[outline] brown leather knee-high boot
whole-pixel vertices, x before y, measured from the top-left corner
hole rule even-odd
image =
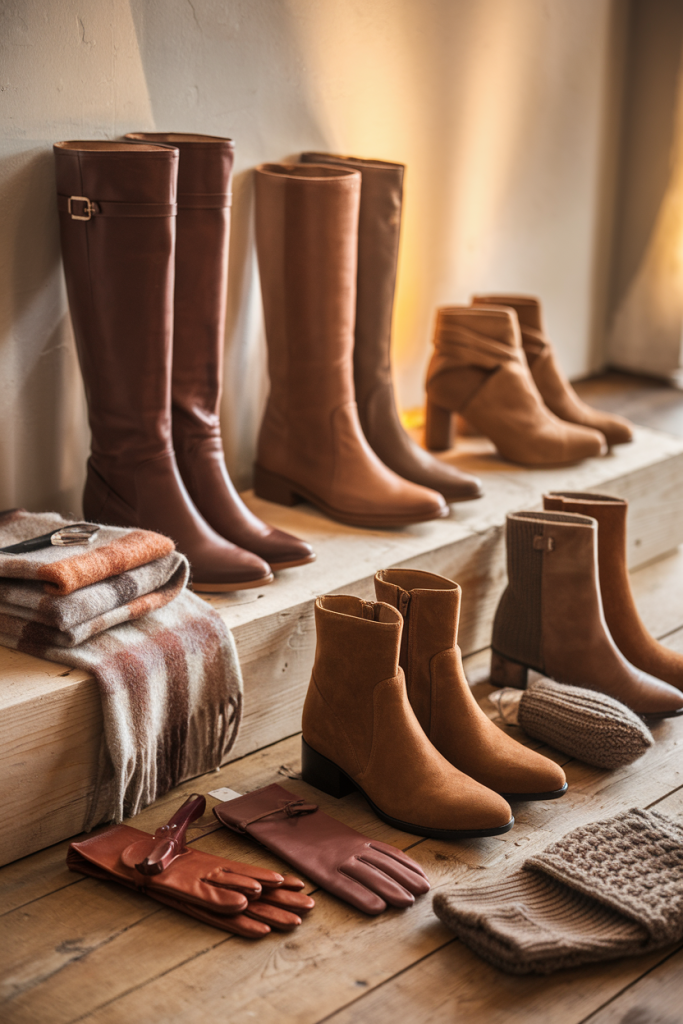
[[[598,565],[601,596],[607,625],[620,651],[636,667],[683,691],[683,655],[666,647],[654,639],[641,620],[633,597],[628,570],[626,552],[628,503],[624,500],[600,494],[569,492],[552,492],[544,496],[544,508],[549,511],[571,512],[591,516],[598,522]]]
[[[179,475],[172,444],[170,402],[175,230],[178,150],[168,147],[102,142],[63,142],[54,146],[62,249],[69,304],[88,403],[92,447],[83,502],[85,517],[115,525],[146,528],[170,535],[192,563],[194,589],[230,590],[259,585],[272,581],[271,569],[261,558],[229,543],[213,531],[195,507]]]
[[[428,369],[426,386],[427,396],[426,444],[430,449],[445,449],[453,443],[453,412],[460,413],[478,431],[491,439],[503,457],[517,463],[534,466],[572,463],[584,458],[604,454],[607,450],[605,439],[598,431],[561,420],[546,408],[531,375],[522,347],[519,323],[513,309],[495,306],[479,307],[456,306],[438,309],[435,333],[435,351]]]
[[[562,796],[567,788],[565,775],[561,767],[542,755],[522,745],[500,730],[479,707],[465,677],[457,636],[462,591],[457,583],[432,573],[407,569],[386,569],[375,574],[375,588],[377,599],[398,608],[404,620],[400,662],[405,674],[408,698],[422,728],[437,750],[455,767],[508,799],[540,800]]]
[[[315,557],[309,544],[263,522],[244,505],[227,472],[220,427],[220,406],[223,370],[223,340],[226,308],[231,189],[234,147],[231,139],[176,133],[133,133],[126,138],[172,145],[179,150],[177,235],[176,239],[172,381],[172,419],[173,441],[180,473],[196,507],[216,532],[237,545],[259,555],[276,570],[313,561]]]
[[[401,221],[404,168],[402,164],[308,152],[301,155],[301,162],[340,166],[360,171],[362,176],[358,239],[358,265],[354,357],[354,378],[356,398],[362,429],[372,449],[387,466],[404,478],[438,491],[450,502],[468,501],[482,496],[481,483],[477,478],[439,460],[413,442],[402,427],[396,406],[391,367],[391,334]]]
[[[366,602],[351,596],[326,596],[316,600],[316,656],[303,712],[302,769],[304,781],[338,798],[358,788],[381,818],[396,827],[410,833],[448,839],[501,834],[514,824],[509,806],[502,797],[456,769],[434,747],[423,731],[408,700],[403,671],[398,664],[403,621],[398,610],[383,603]]]
[[[256,236],[268,348],[270,392],[258,444],[255,487],[258,496],[285,504],[307,499],[333,518],[355,526],[388,527],[446,516],[449,510],[440,494],[402,479],[383,464],[366,441],[359,422],[353,383],[353,360],[360,173],[332,166],[265,164],[255,170]]]
[[[617,648],[605,621],[598,579],[597,547],[598,529],[596,519],[578,514],[558,512],[522,512],[507,515],[507,543],[508,585],[499,603],[493,626],[491,681],[494,685],[525,687],[528,669],[533,669],[558,681],[603,692],[619,700],[644,717],[653,718],[669,717],[683,713],[683,694],[675,688],[632,665]]]
[[[535,383],[546,406],[560,419],[599,430],[605,437],[609,446],[630,442],[634,436],[631,424],[623,417],[592,408],[581,400],[564,374],[558,362],[551,342],[545,334],[540,299],[529,296],[495,294],[473,296],[472,306],[486,306],[493,305],[513,308],[518,316],[523,348]]]

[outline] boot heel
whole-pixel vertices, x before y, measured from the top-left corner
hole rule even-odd
[[[291,507],[302,502],[303,498],[296,493],[289,481],[282,477],[255,464],[254,471],[254,492],[259,497],[272,502]]]
[[[499,687],[509,687],[521,689],[525,689],[527,684],[528,668],[516,662],[510,660],[492,649],[491,661],[490,680],[491,685]]]
[[[340,798],[353,792],[355,788],[348,778],[335,764],[312,749],[302,737],[302,780],[315,788],[336,798]]]
[[[425,444],[428,449],[442,451],[453,446],[455,434],[452,412],[437,405],[428,398],[426,405],[425,434]]]

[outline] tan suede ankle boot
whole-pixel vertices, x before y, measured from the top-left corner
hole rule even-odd
[[[435,335],[435,351],[427,372],[426,445],[430,448],[440,450],[450,447],[453,441],[453,413],[460,413],[478,431],[491,439],[502,456],[513,462],[532,466],[569,464],[584,458],[605,454],[607,447],[603,435],[597,431],[563,421],[546,408],[535,385],[524,355],[518,321],[513,311],[502,307],[463,307],[443,307],[438,311]]]
[[[683,713],[683,694],[675,688],[632,665],[617,648],[605,621],[598,580],[596,519],[582,515],[550,512],[520,512],[507,516],[507,547],[508,585],[500,601],[494,620],[492,643],[491,681],[493,685],[525,687],[529,668],[558,681],[597,690],[616,698],[645,718],[671,717]]]
[[[495,294],[473,296],[472,306],[503,306],[513,308],[517,314],[520,326],[523,348],[535,383],[546,406],[560,419],[599,430],[610,446],[633,441],[632,425],[623,417],[594,409],[581,400],[564,374],[557,359],[551,342],[545,334],[540,299],[529,296]]]
[[[594,517],[598,524],[598,565],[601,596],[607,625],[621,653],[636,667],[683,691],[683,655],[666,647],[654,639],[641,620],[632,593],[627,563],[626,548],[628,502],[605,495],[570,492],[552,492],[544,497],[545,510],[577,513]]]
[[[358,788],[381,819],[406,832],[438,838],[449,839],[495,835],[507,832],[514,822],[505,799],[456,769],[435,749],[421,728],[408,700],[403,671],[398,664],[403,620],[396,608],[347,596],[329,596],[318,598],[315,608],[317,638],[315,662],[303,712],[302,771],[304,781],[338,798]]]
[[[378,599],[398,608],[404,619],[400,662],[405,674],[408,697],[423,730],[439,752],[453,765],[479,782],[510,799],[540,800],[562,796],[567,788],[565,774],[559,765],[519,743],[499,729],[477,704],[465,677],[457,636],[462,591],[457,583],[427,572],[405,569],[386,569],[375,574],[375,588]]]

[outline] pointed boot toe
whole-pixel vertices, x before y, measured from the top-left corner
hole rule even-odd
[[[316,556],[311,545],[297,537],[275,528],[271,528],[258,545],[257,553],[268,562],[271,568],[275,571],[311,563],[316,560]]]
[[[527,748],[527,754],[524,765],[512,767],[505,784],[505,798],[510,801],[521,800],[544,800],[558,798],[565,794],[568,787],[565,773],[561,767],[549,759]]]
[[[257,555],[224,541],[225,547],[218,552],[211,552],[209,557],[196,559],[192,564],[191,588],[197,592],[216,593],[250,589],[271,583],[274,578],[270,565]]]

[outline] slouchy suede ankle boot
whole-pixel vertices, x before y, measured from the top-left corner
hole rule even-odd
[[[507,549],[508,585],[500,601],[494,620],[492,643],[491,681],[493,685],[525,688],[528,669],[533,669],[557,681],[600,691],[619,700],[641,716],[651,719],[675,716],[683,713],[683,694],[672,686],[633,666],[618,649],[605,622],[598,580],[596,519],[582,515],[550,512],[520,512],[507,516]]]
[[[567,788],[565,774],[559,765],[522,745],[500,730],[480,708],[471,691],[464,673],[457,635],[462,590],[457,583],[431,573],[406,569],[386,569],[375,574],[376,598],[400,610],[403,620],[400,662],[405,674],[408,699],[424,732],[440,753],[459,770],[508,799],[540,800],[562,796]]]
[[[561,420],[546,408],[531,375],[523,352],[518,321],[513,311],[502,307],[463,307],[443,307],[438,311],[435,333],[435,351],[427,372],[426,444],[431,449],[445,449],[453,444],[453,412],[460,413],[478,431],[491,439],[503,457],[513,462],[532,466],[569,464],[584,458],[604,454],[607,448],[603,435],[597,431]]]
[[[302,769],[304,781],[338,798],[358,788],[381,819],[405,832],[446,839],[495,835],[507,832],[514,822],[505,799],[456,769],[435,749],[421,728],[408,700],[403,671],[398,664],[403,620],[396,608],[347,596],[329,596],[318,598],[315,608],[317,638],[315,662],[303,712]]]
[[[576,513],[594,517],[598,524],[598,558],[599,582],[606,623],[619,650],[635,666],[683,691],[683,655],[668,648],[655,640],[647,630],[640,617],[633,597],[628,570],[626,549],[628,503],[624,500],[605,495],[570,492],[552,492],[544,496],[544,508],[549,511]]]
[[[288,505],[307,499],[333,518],[352,526],[387,527],[447,516],[449,508],[439,493],[404,480],[385,466],[369,446],[359,423],[353,383],[353,360],[360,186],[359,172],[329,166],[265,164],[255,170],[256,234],[268,349],[270,392],[258,443],[254,491],[263,498]]]
[[[633,433],[631,424],[623,417],[594,409],[581,400],[564,374],[558,362],[551,342],[545,333],[540,300],[533,296],[498,295],[476,295],[472,300],[472,306],[502,306],[514,309],[519,319],[523,348],[535,383],[546,406],[560,419],[595,429],[601,432],[610,446],[632,441]]]
[[[308,543],[264,523],[246,507],[232,483],[226,467],[220,425],[220,408],[223,374],[223,339],[226,309],[231,190],[234,147],[231,139],[180,133],[134,133],[126,138],[170,145],[179,150],[177,230],[175,264],[172,384],[172,419],[173,441],[180,473],[195,505],[212,528],[226,539],[260,556],[276,570],[311,562],[316,557]]]
[[[54,146],[63,261],[70,309],[87,400],[92,443],[83,503],[85,518],[114,525],[150,529],[170,536],[191,562],[193,587],[198,590],[234,590],[263,585],[273,579],[269,565],[256,555],[230,543],[210,528],[193,503],[178,472],[171,436],[171,370],[178,149],[146,143],[63,142]]]
[[[397,269],[403,188],[404,165],[321,153],[302,153],[301,162],[338,166],[360,171],[362,177],[359,222],[355,343],[353,356],[355,392],[361,426],[368,442],[383,463],[403,478],[438,491],[450,502],[468,501],[482,496],[481,482],[475,477],[438,460],[416,444],[403,429],[396,406],[391,367],[391,332]]]

